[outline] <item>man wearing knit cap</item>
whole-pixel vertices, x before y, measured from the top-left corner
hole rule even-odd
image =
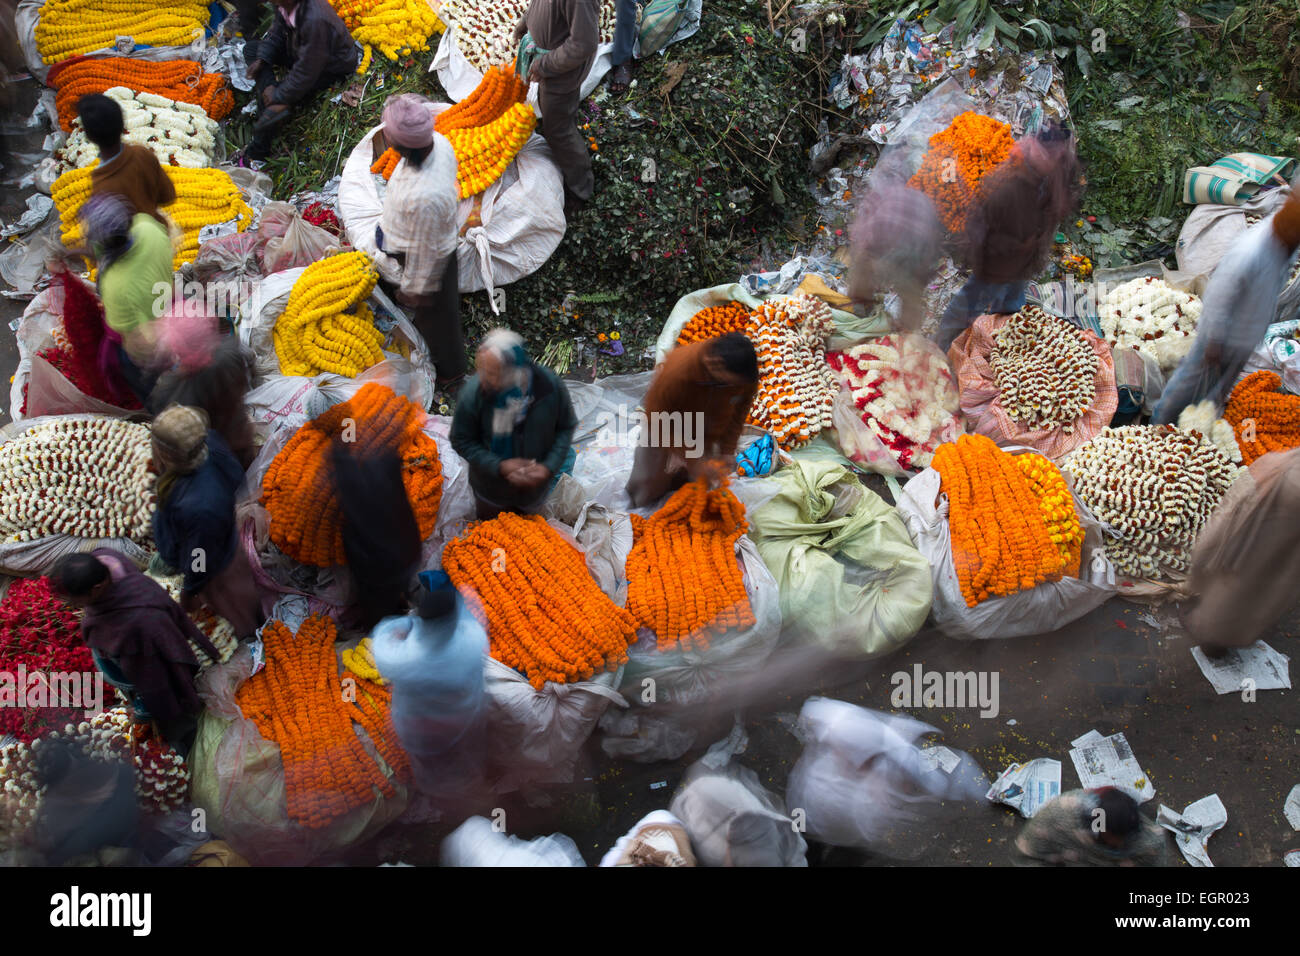
[[[1152,419],[1155,424],[1175,424],[1183,409],[1204,399],[1212,399],[1221,412],[1250,355],[1263,338],[1275,316],[1278,297],[1286,282],[1289,263],[1300,243],[1300,197],[1293,193],[1275,214],[1248,231],[1222,259],[1210,277],[1202,299],[1202,311],[1192,347],[1163,390]]]
[[[541,132],[550,147],[553,159],[563,176],[566,192],[566,215],[590,198],[595,188],[588,146],[576,127],[581,83],[594,63],[598,42],[598,10],[596,0],[531,0],[525,16],[516,26],[515,41],[520,41],[526,32],[541,54],[530,65],[527,80],[540,84],[538,102],[542,116]]]
[[[385,195],[383,216],[375,238],[380,249],[402,262],[403,272],[396,299],[414,310],[413,322],[427,343],[435,363],[440,391],[454,390],[468,368],[460,315],[457,258],[457,211],[459,199],[456,156],[448,139],[434,132],[432,113],[424,99],[412,93],[389,97],[383,112],[383,141],[402,157],[390,180]]]

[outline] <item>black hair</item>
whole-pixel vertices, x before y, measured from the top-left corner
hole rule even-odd
[[[1132,797],[1117,788],[1107,787],[1099,791],[1098,807],[1104,812],[1104,825],[1105,831],[1122,837],[1134,832],[1140,827],[1140,816],[1137,803]]]
[[[112,99],[102,94],[89,94],[79,99],[77,107],[84,131],[87,139],[102,150],[119,143],[125,130],[123,113],[118,103]]]
[[[759,377],[757,354],[751,341],[743,333],[734,332],[710,339],[710,350],[724,365],[732,373],[742,377],[747,381],[757,382]]]
[[[423,163],[433,151],[433,142],[427,146],[415,148],[407,147],[393,147],[403,158],[407,162],[414,168],[418,169],[422,167]]]
[[[51,582],[55,590],[63,595],[73,597],[83,597],[89,594],[93,588],[107,580],[109,576],[109,568],[91,554],[79,553],[64,556],[56,563],[50,575]]]

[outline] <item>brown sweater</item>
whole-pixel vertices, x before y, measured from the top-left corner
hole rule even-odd
[[[647,417],[659,412],[703,413],[705,452],[709,457],[723,457],[733,455],[756,392],[757,385],[732,386],[721,383],[710,375],[705,364],[706,352],[709,345],[707,341],[677,347],[671,351],[657,371],[644,400]]]
[[[537,60],[542,75],[552,93],[576,92],[593,64],[599,39],[597,0],[531,0],[525,18],[529,34],[538,47],[550,51]]]
[[[176,197],[174,186],[152,151],[142,146],[128,144],[112,159],[95,167],[92,173],[92,193],[97,194],[118,194],[130,202],[136,212],[150,215],[166,226],[166,222],[158,209],[173,202]]]

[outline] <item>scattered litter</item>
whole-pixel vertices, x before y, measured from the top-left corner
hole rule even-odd
[[[1070,755],[1083,787],[1089,789],[1113,786],[1127,793],[1141,804],[1155,797],[1155,791],[1148,778],[1133,754],[1124,734],[1117,733],[1105,738],[1094,729],[1073,741]]]
[[[1284,859],[1285,865],[1289,867],[1300,867],[1300,850],[1293,850],[1285,854]]]
[[[1017,725],[1018,721],[1013,718],[1006,721],[1007,726],[1013,726]]]
[[[1157,823],[1174,833],[1178,847],[1189,864],[1194,867],[1213,867],[1207,848],[1209,838],[1227,823],[1226,809],[1217,794],[1212,794],[1187,806],[1181,815],[1163,804],[1158,807]]]
[[[1236,693],[1248,688],[1256,690],[1290,689],[1292,685],[1289,676],[1289,657],[1275,650],[1263,641],[1258,641],[1249,647],[1230,649],[1222,658],[1212,659],[1206,656],[1199,647],[1194,647],[1191,652],[1202,672],[1218,694]]]
[[[658,790],[667,787],[667,781],[658,781],[650,784],[650,790]]]
[[[949,775],[961,764],[961,756],[944,746],[940,745],[933,747],[920,750],[920,760],[923,767],[927,770],[932,771],[938,769]]]
[[[1138,620],[1158,630],[1162,628],[1161,622],[1152,614],[1145,612],[1137,614]]]
[[[1284,815],[1293,828],[1300,831],[1300,785],[1297,785],[1292,788],[1287,797],[1284,804]]]
[[[0,231],[0,238],[8,238],[12,236],[24,235],[39,226],[49,215],[54,206],[52,199],[46,195],[37,194],[27,197],[26,203],[27,209],[18,220],[11,224],[5,225]]]
[[[1061,789],[1061,761],[1049,758],[1038,758],[1023,765],[1014,762],[1008,766],[989,789],[985,797],[992,802],[1005,804],[1017,810],[1026,818],[1031,818],[1046,803],[1060,795]]]

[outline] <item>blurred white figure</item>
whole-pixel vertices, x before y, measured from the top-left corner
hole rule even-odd
[[[600,863],[600,867],[695,867],[697,862],[691,847],[689,837],[682,822],[667,811],[657,809],[644,817],[607,852]]]
[[[791,818],[782,812],[776,800],[761,784],[753,770],[731,763],[714,770],[702,760],[688,768],[683,784],[671,802],[669,812],[683,823],[699,863],[704,866],[760,867],[806,867],[806,843],[796,830]]]
[[[526,841],[497,830],[492,821],[479,815],[468,819],[443,841],[440,852],[441,865],[451,867],[582,867],[586,865],[574,841],[563,834],[555,834]]]
[[[791,815],[805,814],[808,837],[827,844],[862,849],[900,860],[918,857],[944,814],[959,811],[951,803],[982,802],[990,782],[969,754],[954,752],[960,763],[948,773],[926,758],[916,744],[927,733],[938,733],[937,729],[905,715],[883,713],[816,696],[805,702],[799,717],[799,733],[805,741],[805,749],[792,771],[785,800]]]

